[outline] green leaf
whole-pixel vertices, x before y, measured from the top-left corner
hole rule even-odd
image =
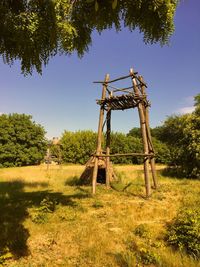
[[[87,3],[91,3],[95,1],[93,0],[86,0]]]
[[[118,1],[119,0],[113,0],[112,5],[112,9],[116,9]]]
[[[99,9],[99,5],[97,1],[95,3],[95,11],[97,12]]]

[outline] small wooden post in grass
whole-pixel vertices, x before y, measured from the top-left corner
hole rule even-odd
[[[93,171],[92,182],[92,193],[95,194],[96,192],[96,185],[98,170],[98,159],[100,154],[101,154],[102,150],[101,146],[102,144],[102,130],[103,126],[104,112],[104,107],[102,106],[100,106],[100,112],[99,119],[98,132],[97,143],[97,147],[95,159]],[[105,99],[106,95],[107,83],[109,79],[109,75],[108,73],[105,77],[105,78],[102,91],[102,95],[101,99],[102,101]]]
[[[46,155],[47,162],[47,172],[49,170],[50,160],[51,156],[50,158],[50,148],[48,145],[47,152],[47,157]]]
[[[144,154],[149,154],[148,141],[147,137],[146,124],[146,117],[145,119],[146,114],[144,112],[143,101],[141,102],[139,102],[137,108],[138,106],[138,112],[139,114],[141,131],[142,135],[143,147]],[[145,157],[144,158],[144,176],[145,180],[146,196],[149,197],[150,195],[150,189],[149,170],[149,157],[147,156]],[[132,76],[133,89],[136,96],[140,96],[141,94],[141,92],[139,91],[137,82],[134,76],[134,70],[132,69],[130,69],[130,73]]]

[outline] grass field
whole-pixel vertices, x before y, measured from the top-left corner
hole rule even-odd
[[[96,195],[92,197],[90,186],[78,186],[77,180],[84,168],[83,166],[53,166],[47,171],[46,166],[42,166],[0,169],[0,265],[12,267],[82,266],[93,267],[132,267],[136,266],[197,267],[200,263],[185,254],[174,250],[166,244],[165,238],[167,224],[173,219],[180,207],[189,205],[200,196],[200,181],[171,178],[162,175],[163,166],[158,166],[159,187],[148,200],[144,198],[144,191],[142,166],[119,166],[115,167],[121,182],[113,185],[114,189],[106,189],[104,185],[98,185]]]

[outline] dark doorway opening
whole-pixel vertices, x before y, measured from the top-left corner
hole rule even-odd
[[[105,168],[98,168],[97,179],[97,183],[104,184],[106,183],[106,173]]]

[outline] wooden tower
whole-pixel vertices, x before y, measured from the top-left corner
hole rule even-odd
[[[106,75],[104,81],[98,81],[93,83],[102,84],[102,95],[100,100],[97,100],[97,102],[100,106],[100,111],[98,129],[97,146],[96,151],[94,155],[94,164],[92,178],[92,191],[94,195],[96,191],[97,176],[98,170],[98,162],[100,158],[105,157],[106,159],[106,186],[109,187],[110,183],[110,157],[131,156],[139,156],[144,158],[143,165],[144,163],[144,178],[145,182],[146,196],[149,197],[151,192],[150,191],[151,186],[150,183],[150,168],[152,174],[153,184],[153,188],[157,189],[157,182],[155,166],[155,155],[150,131],[149,122],[149,107],[150,105],[147,99],[146,90],[147,86],[144,81],[142,76],[138,76],[138,73],[131,69],[129,75],[125,76],[112,80],[109,79],[109,74]],[[142,135],[143,149],[143,153],[134,153],[136,152],[125,154],[110,154],[110,145],[111,123],[111,112],[115,110],[122,110],[129,109],[132,108],[137,108],[139,114],[141,131]],[[127,79],[131,79],[131,86],[124,88],[117,88],[113,86],[113,82],[114,83],[121,80]],[[107,152],[103,153],[102,148],[102,144],[104,117],[106,112],[106,118],[105,122],[107,127],[106,134],[106,151]]]
[[[58,165],[60,165],[61,168],[62,159],[61,154],[61,146],[60,141],[58,137],[53,137],[53,139],[48,142],[47,152],[45,158],[44,157],[46,164],[47,162],[47,170],[49,170],[50,163],[53,161],[56,161]],[[52,147],[56,148],[56,155],[52,156],[52,152],[51,151]]]

